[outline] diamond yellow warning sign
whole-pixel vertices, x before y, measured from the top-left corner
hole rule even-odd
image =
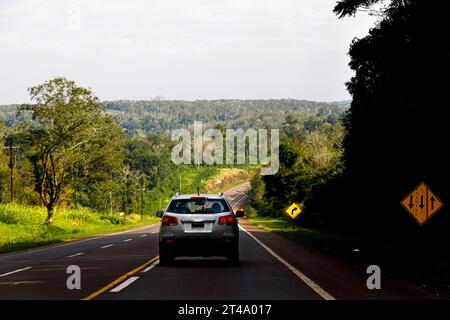
[[[293,219],[294,219],[301,213],[301,209],[299,204],[296,203],[292,203],[286,211],[287,214]]]
[[[422,225],[438,211],[443,205],[442,201],[438,198],[424,182],[422,182],[400,202],[402,205],[419,224]]]

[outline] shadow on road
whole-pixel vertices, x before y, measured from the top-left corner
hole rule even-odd
[[[235,267],[237,268],[239,266],[234,265],[228,260],[224,258],[219,258],[213,257],[209,258],[196,258],[198,257],[187,258],[181,257],[183,258],[177,258],[173,264],[174,265],[168,266],[171,268],[224,268],[224,267],[228,268]]]

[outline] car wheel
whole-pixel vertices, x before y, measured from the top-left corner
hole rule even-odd
[[[168,266],[173,265],[174,261],[174,256],[162,250],[160,250],[159,260],[159,264],[162,266]]]
[[[232,249],[232,250],[228,256],[228,260],[229,259],[231,264],[234,265],[239,265],[240,260],[239,255],[239,249],[236,245],[236,248]]]

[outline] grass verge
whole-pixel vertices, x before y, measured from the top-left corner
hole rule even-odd
[[[250,215],[250,221],[260,228],[266,231],[275,233],[289,239],[308,246],[319,249],[327,253],[338,256],[344,256],[349,259],[353,259],[355,257],[353,250],[358,248],[357,244],[358,240],[348,236],[332,233],[327,233],[320,231],[301,227],[286,218],[282,217],[277,218],[255,215]]]
[[[46,214],[45,208],[12,204],[0,204],[0,253],[6,253],[51,244],[68,240],[92,236],[119,231],[126,230],[131,228],[158,222],[159,218],[143,215],[131,214],[121,218],[118,214],[114,215],[94,212],[88,209],[60,209],[55,211],[54,220],[52,225],[44,225]]]

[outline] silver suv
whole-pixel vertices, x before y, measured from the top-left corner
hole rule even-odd
[[[239,264],[239,231],[237,218],[244,216],[244,211],[237,211],[235,215],[229,202],[223,194],[192,194],[180,195],[176,194],[171,200],[164,212],[158,212],[157,216],[162,218],[159,235],[159,253],[161,265],[171,265],[177,256],[225,256],[234,264]]]

